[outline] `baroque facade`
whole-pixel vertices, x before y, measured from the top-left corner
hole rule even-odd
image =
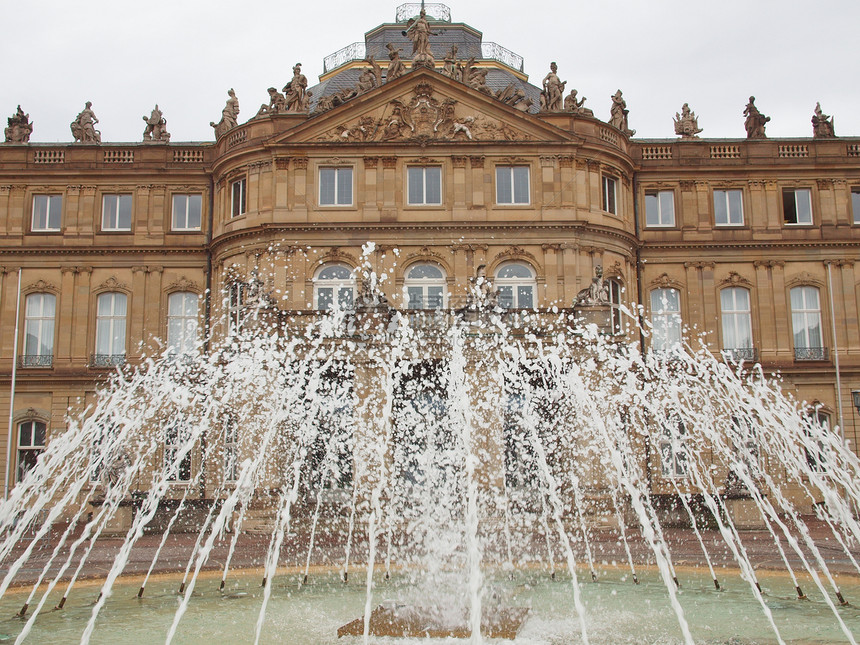
[[[621,90],[611,97],[611,120],[603,123],[560,80],[555,62],[540,87],[530,84],[517,54],[482,40],[480,32],[451,20],[439,7],[431,20],[406,14],[367,33],[364,48],[348,48],[329,57],[318,85],[310,88],[299,64],[282,92],[273,87],[255,117],[240,124],[238,99],[231,89],[213,143],[172,143],[158,105],[148,117],[142,143],[102,142],[90,103],[71,125],[75,144],[29,143],[33,126],[21,109],[10,119],[0,157],[0,414],[10,420],[9,433],[0,433],[0,454],[6,461],[6,485],[11,487],[66,421],[92,403],[96,388],[117,365],[133,364],[162,346],[181,355],[203,337],[217,341],[246,304],[249,284],[262,288],[286,316],[299,318],[338,304],[349,308],[356,298],[355,272],[365,243],[373,240],[372,267],[393,277],[383,286],[388,302],[398,309],[453,309],[463,305],[479,267],[493,280],[502,306],[514,309],[568,309],[602,266],[612,304],[639,305],[655,331],[641,342],[649,352],[700,338],[715,354],[781,373],[786,389],[857,446],[852,390],[860,389],[860,164],[860,138],[833,136],[832,122],[817,106],[813,138],[769,139],[752,96],[746,108],[748,139],[701,139],[695,115],[686,104],[675,119],[676,139],[634,139]]]

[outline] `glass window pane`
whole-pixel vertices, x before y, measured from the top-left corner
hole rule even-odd
[[[424,291],[422,287],[415,287],[411,286],[407,288],[408,300],[408,309],[424,309]]]
[[[504,308],[511,308],[513,305],[513,286],[503,286],[498,286],[498,301],[500,306]]]
[[[426,191],[426,204],[441,204],[441,168],[437,167],[429,167],[424,169],[425,173]]]
[[[437,266],[426,264],[419,264],[410,269],[408,276],[409,279],[425,278],[436,278],[441,279],[444,277],[442,272]]]
[[[497,194],[497,203],[502,204],[509,204],[513,202],[511,168],[507,166],[499,166],[496,170]]]
[[[529,168],[526,166],[518,166],[513,168],[514,192],[514,203],[521,204],[525,204],[529,203]]]
[[[118,228],[125,230],[130,230],[132,222],[132,195],[119,195]]]
[[[352,205],[352,168],[341,168],[337,170],[337,205]]]
[[[660,224],[659,210],[660,206],[658,196],[656,193],[646,193],[645,197],[646,215],[646,226],[659,226]]]
[[[60,216],[61,218],[62,202],[62,195],[52,195],[49,199],[50,203],[49,210],[49,218],[48,225],[51,230],[59,230],[61,225]]]
[[[46,441],[46,424],[39,422],[34,422],[34,431],[33,446],[44,446]]]
[[[105,195],[103,198],[103,212],[102,229],[115,229],[117,226],[117,195]]]
[[[532,278],[532,274],[526,265],[515,263],[513,264],[506,264],[497,272],[497,277],[502,279],[507,278]]]
[[[20,431],[19,446],[23,447],[27,447],[32,446],[32,430],[33,422],[25,422],[20,425]]]
[[[714,190],[714,201],[715,223],[717,225],[724,225],[728,223],[727,199],[725,191],[718,191]]]
[[[187,214],[188,196],[184,195],[176,194],[173,197],[173,229],[183,229],[187,228]]]
[[[742,197],[741,191],[737,190],[728,191],[730,218],[730,224],[739,225],[743,224]]]
[[[415,167],[408,167],[408,203],[413,204],[424,204],[423,183],[423,168]]]
[[[533,301],[533,288],[530,286],[518,286],[517,295],[517,304],[519,308],[531,308],[534,306]]]
[[[202,195],[197,194],[188,196],[188,211],[186,227],[190,229],[200,229],[202,221]]]
[[[333,289],[330,287],[319,287],[317,290],[317,309],[322,310],[330,310],[333,304]]]
[[[113,303],[114,301],[113,314],[116,316],[126,316],[127,297],[125,294],[119,293],[113,294]]]
[[[674,226],[674,193],[671,191],[663,191],[659,193],[660,207],[660,224],[664,226]]]
[[[320,205],[335,205],[335,170],[331,168],[323,168],[319,170],[320,192]]]
[[[807,189],[801,189],[796,191],[797,223],[812,224],[811,202],[810,191]]]
[[[851,199],[853,218],[853,222],[856,224],[860,224],[860,189],[852,189],[851,194]]]
[[[338,290],[338,302],[339,306],[343,309],[353,309],[353,289],[350,287],[343,287]]]
[[[443,287],[439,286],[428,286],[427,291],[428,298],[427,299],[427,308],[434,309],[442,308],[443,304]]]

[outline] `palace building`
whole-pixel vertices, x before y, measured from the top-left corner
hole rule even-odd
[[[182,355],[204,337],[216,343],[247,304],[248,285],[255,281],[287,319],[355,303],[357,271],[365,242],[376,243],[369,262],[393,278],[383,285],[389,304],[402,311],[462,308],[472,279],[483,265],[503,307],[514,309],[568,309],[601,266],[612,305],[640,306],[655,330],[641,341],[645,351],[662,351],[700,336],[716,356],[780,373],[785,389],[856,446],[856,414],[852,395],[860,381],[860,137],[835,137],[829,117],[816,110],[812,137],[767,139],[766,119],[749,99],[746,139],[700,139],[694,113],[685,105],[676,117],[677,137],[635,139],[620,90],[613,98],[611,121],[603,122],[564,88],[554,62],[544,81],[529,82],[520,57],[451,18],[446,6],[402,5],[395,20],[368,31],[364,41],[327,57],[318,85],[309,85],[298,64],[284,89],[268,88],[269,100],[247,123],[237,122],[238,101],[231,89],[214,142],[172,143],[157,105],[139,143],[102,142],[89,103],[72,125],[73,144],[29,143],[32,127],[22,110],[9,119],[0,164],[0,417],[9,419],[9,431],[0,433],[0,458],[6,460],[6,489],[17,481],[73,413],[85,410],[110,372],[162,347]]]

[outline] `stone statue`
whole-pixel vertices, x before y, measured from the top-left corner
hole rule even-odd
[[[25,114],[18,104],[16,114],[8,118],[8,127],[4,128],[6,143],[28,143],[31,134],[33,130],[33,124],[29,122],[29,114]]]
[[[389,57],[390,61],[386,73],[386,82],[394,80],[406,73],[406,68],[400,56],[402,49],[396,48],[390,42],[385,46],[389,51]]]
[[[529,112],[531,107],[535,103],[530,97],[525,97],[514,105],[514,108],[523,112]]]
[[[564,111],[573,113],[579,115],[593,116],[593,110],[583,107],[587,98],[577,99],[577,89],[572,89],[569,95],[564,100]]]
[[[610,304],[609,289],[609,285],[603,280],[603,269],[601,265],[597,265],[594,270],[595,275],[590,285],[580,291],[574,299],[573,306],[597,306]]]
[[[703,131],[697,124],[697,118],[694,112],[692,112],[687,103],[683,103],[681,112],[676,114],[674,120],[674,127],[675,133],[685,139],[695,139],[699,133]]]
[[[457,56],[458,49],[456,44],[451,46],[451,49],[445,58],[441,73],[446,76],[455,80],[460,80],[458,71]]]
[[[542,82],[543,90],[541,93],[541,111],[554,112],[559,112],[563,110],[563,93],[566,82],[561,82],[557,74],[557,66],[556,62],[552,62],[550,66],[550,71],[545,77]]]
[[[210,126],[214,128],[216,138],[230,130],[238,126],[237,118],[240,111],[238,100],[232,87],[228,92],[229,97],[222,112],[222,118],[218,123],[210,122]]]
[[[426,11],[422,7],[418,20],[410,19],[407,23],[407,29],[402,33],[413,42],[412,61],[412,68],[415,69],[419,67],[428,67],[432,69],[435,67],[435,60],[431,51],[429,39],[431,35],[438,35],[438,33],[432,32],[426,17]]]
[[[483,69],[473,68],[469,80],[469,86],[478,91],[488,95],[493,96],[493,92],[487,85],[486,79],[489,69]]]
[[[297,63],[293,68],[293,78],[282,90],[285,94],[286,107],[288,112],[304,112],[308,111],[309,98],[305,96],[308,83],[306,76],[301,73],[301,63]]]
[[[146,124],[145,130],[143,134],[143,141],[167,143],[170,139],[170,135],[166,128],[167,122],[157,104],[156,104],[149,117],[144,116],[142,117]]]
[[[376,87],[377,83],[375,74],[373,69],[365,68],[359,77],[357,86],[358,94],[362,94],[371,90]]]
[[[813,138],[835,138],[835,134],[833,118],[823,113],[820,106],[820,102],[817,102],[812,119],[813,131]]]
[[[378,63],[371,57],[368,57],[363,61],[369,64],[371,69],[369,71],[373,74],[374,83],[373,88],[382,85],[383,81],[383,75],[382,70]]]
[[[615,94],[611,96],[612,104],[610,114],[611,114],[609,124],[617,128],[623,132],[628,136],[635,134],[635,130],[630,129],[628,123],[628,117],[629,111],[626,107],[626,102],[623,98],[620,88]]]
[[[765,126],[771,119],[760,112],[754,104],[755,97],[750,95],[749,102],[744,109],[745,123],[745,127],[748,139],[762,139],[766,138],[765,130]]]
[[[286,104],[286,99],[284,95],[277,91],[275,87],[270,87],[267,89],[270,99],[269,104],[262,104],[255,117],[260,117],[266,115],[283,113],[287,111]]]
[[[76,118],[70,125],[71,131],[74,138],[75,142],[86,143],[101,143],[101,133],[93,127],[99,121],[91,109],[92,103],[87,101],[85,105],[85,109],[78,114]]]

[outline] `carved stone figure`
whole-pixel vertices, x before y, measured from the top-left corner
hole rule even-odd
[[[262,104],[256,116],[257,117],[273,114],[279,114],[287,111],[286,106],[286,99],[284,95],[277,91],[275,87],[270,87],[267,89],[270,99],[269,104]]]
[[[530,97],[526,97],[515,104],[514,107],[516,109],[525,112],[529,112],[531,107],[535,103]]]
[[[389,51],[389,57],[390,61],[386,73],[386,82],[392,81],[406,73],[406,68],[400,56],[402,49],[396,48],[390,42],[385,46]]]
[[[4,129],[6,143],[27,143],[33,130],[33,124],[29,122],[29,114],[25,114],[18,104],[16,114],[8,118],[8,126]]]
[[[561,82],[557,74],[557,64],[553,61],[550,66],[550,71],[545,77],[542,82],[543,90],[541,93],[541,111],[554,112],[560,112],[563,108],[563,93],[566,82]]]
[[[74,138],[75,142],[86,143],[101,143],[101,133],[93,127],[99,121],[91,109],[92,103],[87,101],[85,105],[85,109],[78,114],[76,118],[70,125],[71,131]]]
[[[761,139],[766,138],[765,130],[765,126],[771,119],[760,112],[754,104],[755,97],[750,95],[749,102],[744,109],[745,123],[745,127],[747,134],[747,138],[752,139]]]
[[[834,128],[833,117],[827,115],[823,113],[820,106],[820,102],[817,102],[812,119],[813,131],[813,138],[832,138],[836,137]]]
[[[363,61],[369,64],[371,69],[366,71],[371,72],[373,76],[374,82],[373,88],[381,85],[383,81],[383,76],[381,68],[372,57],[368,57]]]
[[[674,120],[674,127],[675,133],[685,139],[692,139],[697,138],[698,133],[704,131],[698,127],[696,114],[690,110],[688,103],[684,103],[681,112],[676,114]]]
[[[584,104],[587,98],[577,99],[577,89],[572,89],[569,95],[564,100],[564,111],[580,115],[584,115],[593,116],[593,110],[584,107]]]
[[[446,76],[455,80],[460,80],[459,76],[457,56],[458,49],[456,45],[452,45],[452,47],[448,54],[446,55],[441,73]]]
[[[429,37],[439,33],[432,32],[426,17],[426,12],[422,7],[418,20],[410,19],[407,23],[407,29],[402,33],[413,42],[412,61],[412,68],[424,67],[435,68],[435,60],[431,51]]]
[[[306,91],[308,83],[306,76],[301,73],[301,63],[297,63],[293,68],[293,78],[282,90],[285,94],[285,99],[288,112],[307,112],[309,100],[306,96]]]
[[[473,68],[469,80],[469,84],[473,89],[491,96],[493,95],[492,90],[487,86],[486,78],[489,70],[485,69],[477,69]]]
[[[166,128],[167,122],[157,104],[156,104],[149,117],[143,116],[146,125],[143,135],[143,141],[166,143],[170,141],[170,135]]]
[[[371,90],[376,86],[376,78],[373,69],[365,69],[359,77],[357,86],[358,94],[362,94]]]
[[[230,130],[238,126],[237,118],[240,111],[238,100],[232,87],[228,92],[229,97],[222,112],[222,118],[218,123],[210,122],[210,126],[214,128],[216,138]]]
[[[611,96],[612,104],[610,112],[610,119],[609,124],[617,128],[629,136],[635,135],[635,130],[630,129],[628,123],[628,117],[629,111],[626,107],[626,102],[623,98],[620,88],[615,94]]]
[[[594,270],[595,275],[589,287],[582,289],[574,299],[573,306],[589,306],[608,305],[610,301],[609,294],[609,285],[603,280],[603,269],[601,265],[597,265]]]
[[[475,121],[475,116],[467,116],[465,117],[461,117],[453,121],[453,135],[462,132],[469,140],[473,139],[472,133],[470,127]]]

